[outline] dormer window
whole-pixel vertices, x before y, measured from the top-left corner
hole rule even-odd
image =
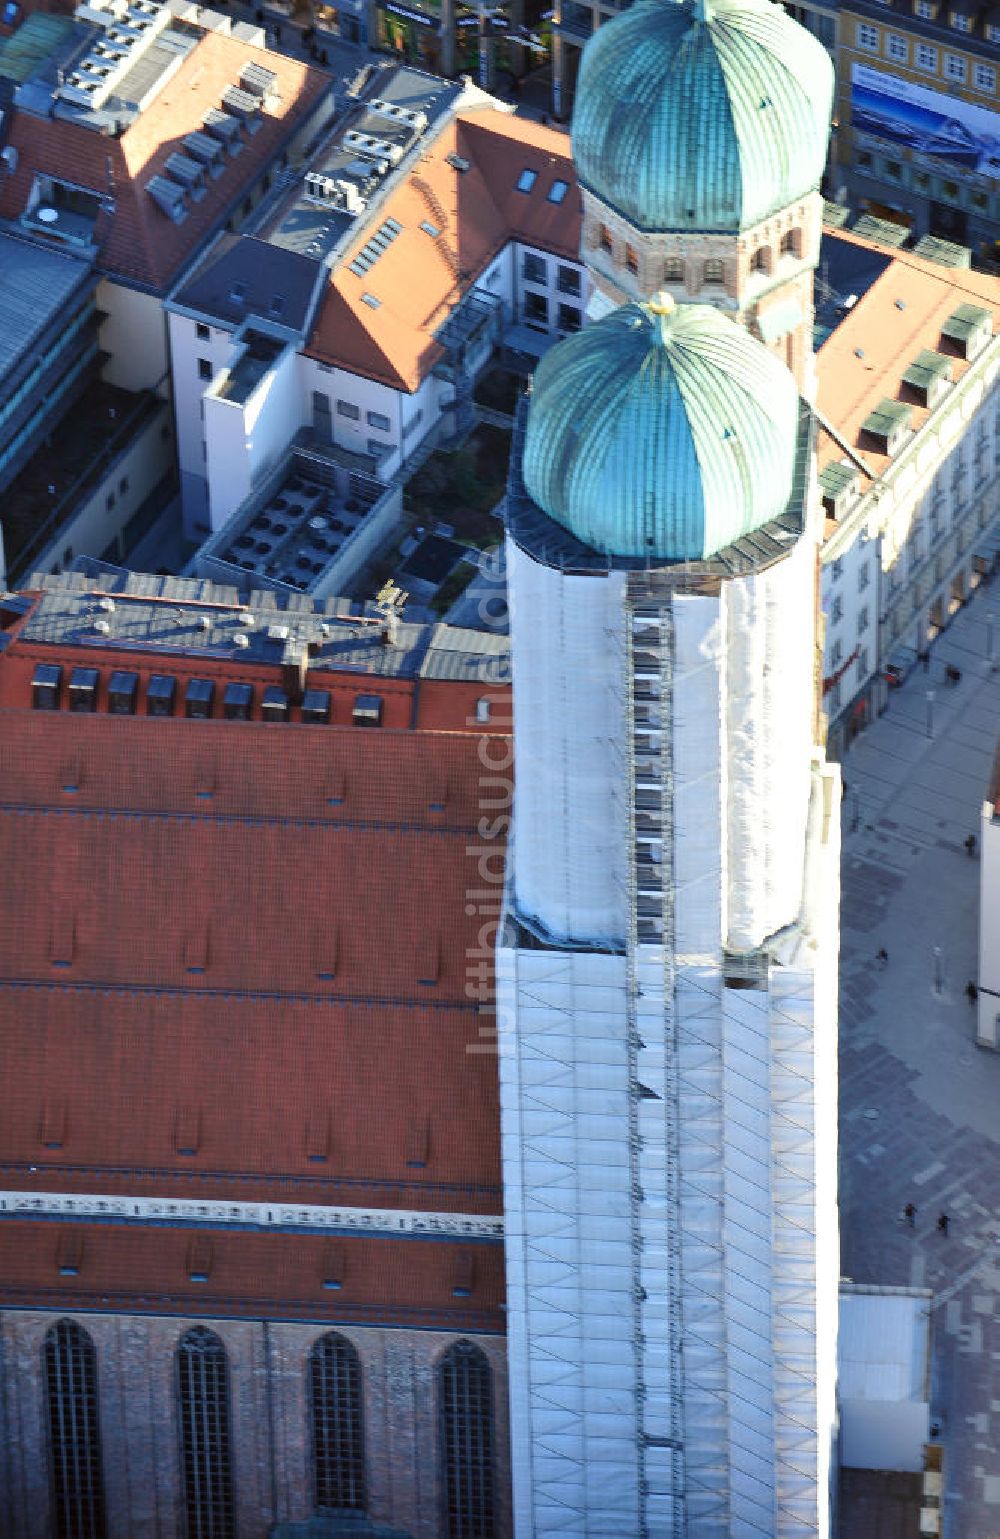
[[[838,521],[844,517],[857,502],[859,495],[859,470],[846,460],[827,465],[819,476],[823,507],[828,517]],[[832,579],[836,580],[841,574],[840,562],[833,562]]]
[[[516,185],[517,191],[527,194],[531,192],[537,179],[537,172],[529,168],[524,168],[519,176]]]
[[[908,436],[912,420],[912,406],[886,397],[864,420],[861,431],[863,437],[871,441],[877,451],[890,457],[899,451]]]
[[[558,179],[554,180],[547,196],[547,201],[554,204],[560,204],[564,201],[569,185],[565,180]]]

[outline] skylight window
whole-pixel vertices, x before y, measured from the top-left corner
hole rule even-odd
[[[561,204],[566,196],[569,184],[565,180],[558,179],[554,180],[547,196],[547,201],[554,204]]]
[[[397,220],[391,218],[386,220],[355,257],[348,265],[348,270],[360,277],[370,269],[384,251],[401,232],[403,227]]]
[[[529,168],[525,168],[521,173],[516,184],[517,190],[524,193],[531,193],[537,179],[537,172]]]
[[[375,296],[367,292],[362,295],[362,301],[370,307],[376,309],[380,307],[381,301]]]
[[[420,223],[420,229],[431,237],[435,238],[439,236],[441,232],[439,228],[429,221],[425,220]]]

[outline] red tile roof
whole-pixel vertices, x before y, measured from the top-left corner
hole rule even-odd
[[[306,351],[314,357],[412,392],[442,355],[434,334],[460,297],[510,240],[521,240],[575,260],[578,255],[581,201],[572,165],[568,133],[493,109],[468,109],[457,116],[429,146],[415,168],[379,212],[379,219],[396,218],[403,231],[382,254],[376,268],[360,277],[348,270],[354,248],[335,272]],[[516,181],[526,167],[537,172],[537,180],[529,194],[516,192]],[[556,177],[570,184],[562,203],[549,202],[548,194]],[[448,162],[455,154],[471,163],[464,173]],[[433,237],[419,227],[424,220],[436,226],[440,234]],[[362,300],[368,292],[381,302],[376,310]],[[370,236],[368,224],[358,235],[357,250]]]
[[[901,377],[922,349],[939,349],[942,325],[964,302],[992,311],[994,330],[1000,325],[1000,278],[975,271],[947,268],[906,251],[893,251],[889,265],[836,327],[817,353],[818,406],[822,414],[879,478],[888,468],[891,460],[862,437],[862,423],[884,398],[908,400]],[[822,429],[818,435],[817,456],[819,470],[844,457],[842,447]],[[837,240],[872,250],[872,244],[849,232],[837,230]],[[931,414],[925,406],[912,405],[912,426],[918,430]],[[970,366],[965,360],[949,354],[956,382]]]
[[[296,121],[301,120],[330,85],[328,76],[291,59],[215,33],[206,33],[161,91],[120,138],[65,121],[37,118],[20,111],[14,113],[8,140],[18,151],[18,169],[0,182],[0,218],[17,220],[25,209],[36,173],[50,174],[114,199],[114,213],[100,215],[97,228],[100,267],[109,274],[163,289],[195,251],[225,208],[255,181],[286,140]],[[279,104],[262,111],[260,131],[247,140],[239,157],[227,159],[222,177],[207,180],[207,196],[192,205],[185,221],[177,226],[161,211],[145,188],[188,133],[201,129],[205,113],[219,106],[226,87],[237,83],[241,68],[252,60],[276,73]]]
[[[0,1305],[68,1310],[131,1311],[187,1316],[240,1315],[253,1318],[320,1319],[332,1323],[385,1324],[502,1334],[503,1248],[496,1242],[460,1245],[435,1241],[288,1235],[199,1230],[197,1238],[207,1243],[208,1279],[200,1284],[189,1279],[192,1231],[165,1227],[86,1225],[0,1219]],[[69,1234],[82,1243],[76,1276],[59,1276],[60,1253]],[[470,1297],[454,1296],[459,1254],[473,1259]],[[333,1290],[322,1287],[328,1270],[333,1246],[342,1287]]]
[[[53,1167],[44,1189],[198,1195],[206,1182],[219,1197],[296,1196],[305,1201],[476,1212],[499,1212],[499,1150],[496,1063],[478,1003],[492,976],[490,904],[485,917],[465,895],[480,889],[479,785],[497,773],[480,758],[483,736],[5,711],[0,712],[0,842],[7,871],[19,873],[0,896],[0,1077],[9,1087],[0,1132],[0,1161],[14,1167],[5,1184],[24,1187],[24,1166]],[[317,1123],[329,1128],[327,1159],[310,1160]],[[411,1145],[417,1126],[427,1142],[426,1165],[414,1166]],[[45,1124],[60,1122],[59,1149],[46,1149]],[[507,752],[504,739],[489,739],[494,763]]]

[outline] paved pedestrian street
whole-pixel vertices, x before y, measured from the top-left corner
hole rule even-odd
[[[841,1186],[843,1275],[859,1282],[912,1285],[932,1289],[933,1355],[932,1414],[945,1447],[945,1539],[1000,1539],[1000,1055],[975,1046],[975,1010],[964,990],[977,977],[979,860],[963,848],[968,834],[976,833],[1000,724],[1000,676],[987,659],[993,603],[1000,623],[999,580],[976,595],[934,647],[929,673],[918,667],[891,699],[889,709],[858,739],[844,763],[841,1001]],[[943,668],[950,663],[962,671],[959,684],[947,685]],[[911,1201],[917,1209],[912,1229],[902,1211]],[[936,1225],[941,1212],[950,1218],[946,1235]]]

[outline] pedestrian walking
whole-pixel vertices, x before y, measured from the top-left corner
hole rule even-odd
[[[916,1207],[912,1202],[908,1202],[904,1208],[904,1217],[909,1227],[914,1228],[915,1226]]]
[[[977,849],[977,840],[975,834],[971,834],[964,840],[964,846],[967,854],[971,859],[975,856]]]
[[[876,952],[876,959],[884,968],[888,963],[889,957],[886,948],[882,947]]]
[[[970,1003],[975,1004],[978,996],[978,989],[976,983],[970,980],[967,984],[965,991]]]
[[[943,1212],[939,1216],[937,1222],[937,1228],[943,1235],[947,1235],[949,1228],[950,1220],[948,1214]]]
[[[919,653],[919,658],[925,673],[929,671],[930,658],[928,649]]]

